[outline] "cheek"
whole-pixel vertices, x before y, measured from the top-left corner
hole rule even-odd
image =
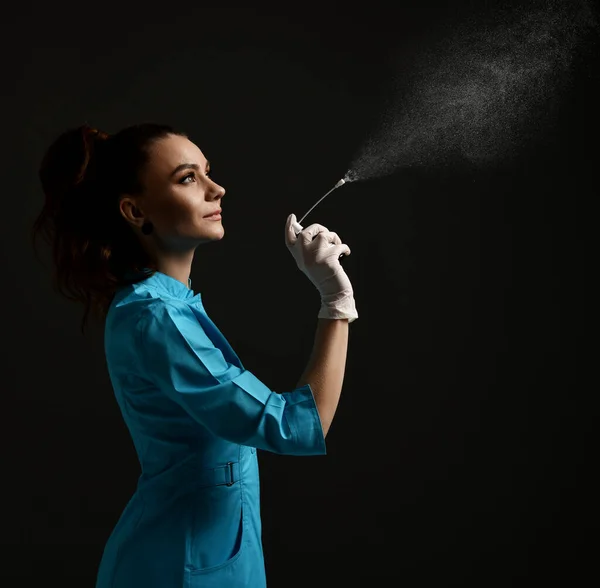
[[[193,225],[197,226],[204,223],[203,215],[207,212],[200,201],[199,199],[186,203],[186,206],[182,207],[180,216],[181,222],[188,226]]]
[[[165,228],[170,227],[177,232],[184,232],[189,231],[191,227],[197,226],[203,222],[202,216],[207,212],[203,204],[203,199],[202,195],[190,189],[184,191],[175,190],[169,193],[168,198],[165,198],[160,208],[157,212]]]
[[[201,216],[194,203],[185,199],[180,198],[166,203],[162,206],[156,212],[161,224],[167,232],[172,231],[179,232],[196,223],[196,217]]]
[[[186,195],[185,197],[181,197],[173,208],[177,210],[173,212],[178,218],[183,220],[188,219],[192,219],[192,220],[201,215],[201,209],[199,204],[200,202],[198,198]]]

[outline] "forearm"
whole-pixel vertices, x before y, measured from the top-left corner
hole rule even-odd
[[[325,436],[333,420],[338,405],[344,378],[347,354],[349,325],[347,319],[323,319],[319,318],[316,331],[314,346],[308,363],[298,383],[297,388],[309,384],[313,392]]]

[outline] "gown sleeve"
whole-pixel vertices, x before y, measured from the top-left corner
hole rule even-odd
[[[216,347],[208,336],[189,305],[159,299],[143,311],[137,324],[142,367],[145,371],[145,377],[150,380],[166,395],[181,406],[189,415],[215,435],[228,441],[280,454],[299,455],[318,455],[327,454],[322,426],[312,390],[308,384],[291,392],[275,393],[248,370],[227,362],[220,349]]]

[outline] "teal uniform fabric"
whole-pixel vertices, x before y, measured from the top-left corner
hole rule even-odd
[[[98,570],[96,588],[265,588],[266,582],[262,545],[257,449],[288,455],[325,455],[326,443],[310,385],[289,392],[275,393],[244,367],[230,345],[206,313],[200,296],[180,282],[160,271],[142,281],[119,290],[112,303],[105,324],[105,350],[108,370],[118,405],[132,438],[142,468],[137,487],[107,541]]]

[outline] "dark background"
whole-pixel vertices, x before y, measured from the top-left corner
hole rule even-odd
[[[353,284],[360,318],[351,325],[347,369],[340,405],[327,440],[327,457],[287,457],[260,452],[264,549],[270,588],[347,586],[472,587],[578,586],[592,569],[592,526],[585,494],[590,484],[591,384],[584,384],[581,350],[585,326],[583,222],[596,192],[597,70],[590,51],[578,55],[555,116],[513,161],[480,169],[415,170],[345,187],[324,200],[303,224],[318,222],[337,232],[353,251],[343,264]],[[49,259],[40,265],[29,244],[28,231],[43,202],[36,170],[45,149],[59,132],[87,121],[110,133],[142,120],[163,121],[187,131],[211,161],[216,181],[224,185],[224,240],[198,248],[192,274],[194,291],[201,292],[205,308],[248,368],[275,391],[292,391],[310,355],[320,300],[313,286],[297,269],[283,242],[284,219],[293,211],[299,219],[342,175],[377,117],[398,55],[404,63],[465,19],[483,16],[508,2],[438,2],[425,0],[404,6],[303,4],[297,8],[167,3],[126,8],[124,4],[11,4],[2,26],[3,201],[1,258],[3,287],[1,584],[8,586],[93,586],[104,543],[136,486],[139,466],[111,389],[104,358],[102,326],[80,335],[81,309],[52,291]]]

